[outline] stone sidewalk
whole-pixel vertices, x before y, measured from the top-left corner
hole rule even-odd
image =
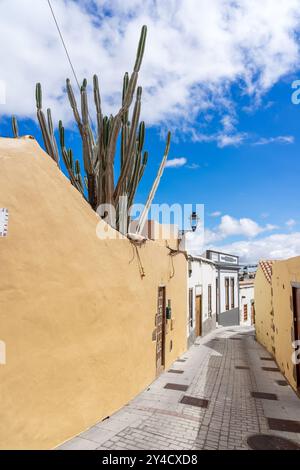
[[[269,434],[281,436],[300,444],[300,400],[288,385],[267,352],[255,341],[253,329],[248,327],[219,328],[204,338],[199,338],[194,346],[178,360],[145,391],[114,415],[85,432],[60,446],[59,449],[139,450],[155,450],[248,449],[247,438],[254,434]],[[252,392],[259,392],[267,395],[253,397]],[[292,421],[292,429],[286,428]],[[262,368],[275,369],[266,371]],[[290,431],[277,430],[282,428]]]

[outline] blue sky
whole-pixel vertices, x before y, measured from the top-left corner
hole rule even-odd
[[[117,110],[121,80],[124,72],[132,67],[139,30],[143,23],[148,23],[149,31],[145,59],[139,81],[144,88],[143,116],[147,127],[146,147],[150,154],[148,166],[135,202],[144,202],[154,179],[163,153],[166,130],[171,128],[173,137],[169,161],[155,199],[155,203],[201,203],[205,205],[205,225],[208,245],[239,254],[244,262],[251,262],[261,258],[279,258],[300,254],[299,176],[300,172],[300,107],[291,103],[292,82],[300,77],[300,60],[298,39],[300,2],[295,0],[272,2],[268,0],[246,0],[235,2],[182,0],[168,0],[159,6],[151,0],[142,3],[136,0],[114,1],[107,17],[107,0],[58,2],[52,0],[79,77],[91,79],[94,72],[99,73],[105,109],[110,113]],[[64,97],[64,80],[71,73],[45,4],[36,6],[40,21],[37,25],[18,0],[4,1],[0,22],[8,47],[5,55],[0,56],[6,88],[7,103],[0,106],[0,135],[10,135],[9,116],[13,113],[18,116],[21,133],[35,135],[40,141],[40,133],[34,122],[34,88],[36,80],[43,83],[45,107],[51,105],[56,123],[62,117],[68,129],[68,139],[78,158],[80,154],[80,142],[74,130],[68,104]]]
[[[187,158],[188,163],[180,169],[167,169],[157,196],[158,199],[175,202],[179,194],[182,201],[204,202],[207,215],[218,210],[223,214],[228,213],[237,218],[249,217],[255,220],[268,219],[282,227],[289,218],[299,219],[300,186],[299,182],[300,168],[300,144],[299,139],[300,107],[291,104],[291,83],[284,81],[274,87],[264,98],[264,103],[274,103],[265,109],[263,104],[250,114],[242,110],[242,99],[237,97],[237,105],[240,110],[238,132],[254,135],[248,141],[238,146],[219,148],[216,142],[209,143],[179,142],[173,143],[170,158],[180,156]],[[280,135],[293,136],[295,142],[285,143],[280,141],[272,142],[273,138]],[[264,145],[256,144],[263,138],[270,141]],[[190,169],[189,165],[198,164],[200,168]],[[212,226],[214,221],[207,218],[206,223]]]

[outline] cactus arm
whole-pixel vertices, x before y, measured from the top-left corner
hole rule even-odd
[[[145,152],[142,160],[142,153],[144,144],[145,136],[145,125],[142,121],[139,128],[139,132],[137,142],[137,156],[132,177],[131,179],[132,181],[129,192],[129,208],[133,204],[137,188],[140,182],[142,177],[147,163],[148,158],[148,154],[149,153]]]
[[[53,123],[52,118],[51,110],[49,108],[47,111],[48,126],[50,139],[51,140],[53,155],[55,160],[59,165],[59,154],[56,139],[54,133]]]
[[[129,197],[128,195],[129,206],[130,208],[132,204],[135,196],[139,180],[140,169],[141,159],[141,153],[138,153],[137,156],[132,176],[131,181],[130,187],[128,191]]]
[[[18,138],[19,137],[19,133],[18,124],[16,116],[12,116],[12,127],[14,138]]]
[[[100,146],[98,150],[99,154],[98,163],[99,167],[98,168],[98,186],[97,190],[98,192],[97,197],[98,206],[105,202],[105,181],[106,155],[106,151],[109,135],[109,131],[108,129],[109,125],[109,121],[106,115],[102,120],[102,134],[100,137]]]
[[[98,76],[94,74],[93,80],[94,100],[96,109],[97,119],[98,135],[98,139],[101,140],[102,130],[103,116],[101,106],[101,98],[100,93]]]
[[[46,151],[54,161],[58,164],[58,159],[59,161],[57,146],[54,134],[53,129],[52,119],[50,110],[47,112],[48,116],[48,123],[42,110],[42,90],[41,85],[39,82],[36,86],[36,98],[37,116],[41,130]]]
[[[129,75],[125,74],[123,85],[123,89],[122,106],[117,115],[116,116],[112,132],[111,140],[111,144],[108,151],[108,161],[109,165],[112,162],[115,155],[117,140],[120,130],[123,118],[127,115],[129,109],[132,103],[137,83],[138,77],[138,73],[140,69],[143,58],[145,47],[147,32],[147,27],[143,26],[140,37],[136,58],[133,74],[132,72],[129,82],[128,81],[128,76]]]
[[[42,133],[44,144],[47,152],[51,158],[55,159],[53,156],[53,151],[51,141],[47,127],[45,116],[42,110],[37,110],[37,115],[39,123]]]
[[[84,160],[85,170],[88,175],[94,174],[93,173],[92,143],[90,138],[89,119],[88,109],[87,92],[87,84],[85,79],[81,88],[81,101],[82,123],[82,134],[84,146],[84,156],[83,154]]]
[[[113,121],[112,131],[111,132],[109,144],[107,151],[107,164],[111,166],[114,164],[114,159],[116,151],[116,147],[119,133],[121,128],[123,116],[124,117],[128,111],[132,103],[138,77],[138,74],[134,71],[129,81],[121,109],[119,111],[115,117]]]
[[[60,122],[60,145],[62,157],[71,182],[80,192],[84,196],[88,192],[87,200],[95,211],[98,205],[104,203],[111,203],[115,205],[118,220],[123,210],[123,206],[119,204],[119,198],[121,194],[128,194],[129,201],[133,202],[139,184],[144,173],[148,157],[147,152],[143,153],[143,149],[145,137],[145,124],[140,122],[142,88],[137,86],[139,72],[143,61],[147,35],[147,27],[143,26],[138,45],[132,75],[125,74],[123,81],[122,101],[120,109],[115,116],[103,117],[98,75],[93,76],[93,91],[97,120],[97,133],[95,137],[90,120],[87,87],[87,81],[84,79],[80,92],[80,100],[75,97],[70,80],[66,80],[66,89],[71,108],[82,140],[83,154],[84,177],[83,179],[79,161],[74,164],[72,151],[66,148],[64,140],[64,128]],[[36,92],[37,113],[46,150],[52,158],[58,162],[59,154],[55,138],[52,120],[51,111],[47,111],[46,118],[42,109],[42,92],[41,85],[37,84]],[[116,152],[119,136],[121,137],[120,148],[120,175],[115,188],[114,179],[114,173]],[[130,109],[133,104],[131,124],[128,119]],[[149,196],[148,201],[153,192]]]
[[[95,172],[97,176],[99,172],[99,164],[101,159],[102,149],[102,144],[103,122],[103,117],[101,105],[101,99],[99,85],[99,81],[97,75],[94,75],[93,80],[94,101],[96,109],[97,121],[97,148],[94,149],[94,158]]]
[[[71,82],[68,78],[66,81],[66,85],[67,93],[71,107],[73,112],[74,118],[77,124],[80,133],[82,136],[82,124],[80,115],[78,109],[77,104],[73,90],[71,83]]]
[[[40,83],[37,83],[36,86],[36,106],[38,110],[42,110],[42,88]]]
[[[91,129],[89,123],[89,116],[87,94],[87,82],[85,79],[81,88],[81,97],[82,129],[83,151],[83,158],[85,171],[87,175],[88,183],[88,196],[90,204],[95,211],[97,208],[97,199],[96,176],[94,170],[95,163],[94,158],[94,141]]]
[[[83,183],[82,179],[81,174],[80,164],[78,160],[76,160],[75,165],[75,177],[76,181],[80,188],[83,193],[84,190]]]
[[[145,169],[147,165],[148,159],[148,152],[144,152],[143,160],[142,165],[140,169],[139,178],[139,184],[140,182],[143,177]]]
[[[67,150],[65,146],[65,135],[64,128],[61,121],[60,120],[59,125],[60,141],[61,151],[64,163],[68,172],[71,183],[82,195],[84,198],[84,191],[77,179],[74,173],[73,162],[73,155],[72,150]]]
[[[39,82],[36,86],[36,98],[37,116],[40,126],[42,134],[45,147],[48,154],[52,157],[52,150],[51,141],[47,127],[46,119],[42,110],[42,90],[41,85]]]
[[[134,143],[135,145],[136,131],[140,115],[141,107],[141,101],[142,89],[143,88],[139,87],[137,93],[136,101],[133,114],[132,120],[132,124],[129,137],[128,148],[126,152],[126,158],[115,190],[114,195],[114,199],[115,203],[117,202],[122,190],[122,187],[126,177],[128,176],[132,167],[132,162]]]
[[[128,141],[128,147],[126,151],[126,155],[125,159],[127,163],[129,160],[131,164],[132,162],[131,158],[133,153],[136,138],[136,134],[140,116],[141,108],[141,103],[142,89],[140,86],[137,91],[136,101],[135,104],[132,119],[131,127],[129,136]]]
[[[145,24],[142,28],[141,34],[138,46],[137,55],[135,64],[134,69],[135,72],[139,72],[142,62],[144,54],[145,47],[147,34],[147,27]]]

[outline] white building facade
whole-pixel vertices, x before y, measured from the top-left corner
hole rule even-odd
[[[211,250],[207,250],[205,254],[206,258],[214,262],[216,269],[216,289],[215,291],[216,303],[217,323],[222,326],[232,326],[240,324],[240,307],[239,284],[239,273],[240,269],[239,262],[239,257],[237,256]]]
[[[204,258],[188,256],[188,316],[187,329],[188,343],[189,345],[193,344],[196,338],[205,335],[216,327],[216,278],[216,268],[213,262]]]
[[[187,328],[188,344],[191,345],[198,336],[203,336],[214,329],[217,325],[224,326],[232,326],[240,324],[239,274],[240,269],[238,256],[228,254],[212,250],[207,250],[204,254],[200,256],[192,254],[197,250],[193,243],[193,235],[189,232],[184,232],[179,247],[181,251],[186,251],[189,265],[188,286],[187,313]]]

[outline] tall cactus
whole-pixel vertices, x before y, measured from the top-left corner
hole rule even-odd
[[[66,80],[66,88],[69,101],[82,141],[82,155],[85,175],[82,179],[79,161],[73,162],[73,154],[71,150],[66,148],[64,127],[60,121],[59,128],[61,153],[72,185],[77,188],[88,201],[94,210],[104,204],[110,204],[115,207],[117,214],[117,223],[124,215],[124,204],[119,204],[120,196],[127,196],[129,208],[133,203],[138,186],[143,176],[148,160],[148,153],[144,151],[145,133],[145,123],[140,121],[142,88],[137,86],[138,76],[144,55],[147,32],[147,27],[143,25],[138,46],[134,68],[130,76],[126,73],[123,80],[122,104],[116,116],[104,116],[102,111],[99,81],[96,74],[93,78],[93,86],[94,104],[96,109],[97,129],[95,134],[92,128],[88,104],[87,79],[84,80],[80,89],[80,108],[78,104],[70,80]],[[51,157],[59,164],[58,152],[52,124],[51,110],[47,110],[47,121],[42,110],[42,92],[41,85],[37,83],[36,93],[37,114],[46,150]],[[115,185],[114,171],[117,143],[121,134],[120,145],[121,152],[120,159],[120,175]],[[129,110],[134,100],[134,104],[131,122],[129,122]],[[87,189],[84,188],[83,178]]]
[[[51,111],[49,108],[47,111],[47,121],[44,114],[42,107],[42,88],[40,82],[36,86],[36,99],[37,115],[40,126],[42,133],[43,139],[45,146],[47,152],[56,163],[59,164],[59,156],[56,141],[54,134],[53,126],[52,121]]]
[[[18,138],[19,137],[19,133],[18,124],[17,120],[15,116],[12,116],[12,127],[14,138]]]

